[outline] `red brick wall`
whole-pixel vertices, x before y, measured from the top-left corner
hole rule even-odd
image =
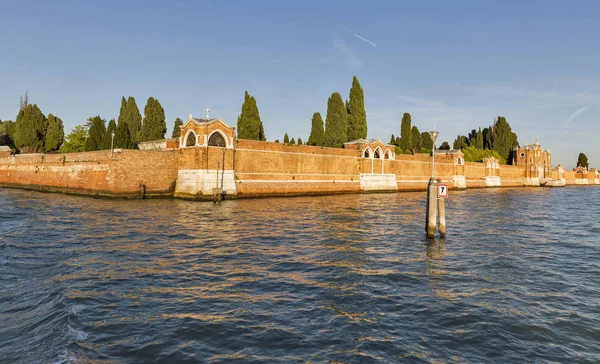
[[[172,189],[177,176],[177,151],[155,152],[132,150],[124,150],[120,153],[115,153],[113,161],[110,151],[103,151],[65,154],[33,154],[19,155],[0,159],[0,186],[28,188],[38,190],[104,196],[140,197],[140,185],[145,184],[147,196],[172,194]]]

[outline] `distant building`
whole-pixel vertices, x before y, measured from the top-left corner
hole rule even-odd
[[[551,150],[543,150],[539,143],[539,141],[536,137],[536,143],[524,145],[523,147],[515,148],[513,151],[512,160],[513,158],[512,164],[518,166],[525,168],[525,178],[529,180],[537,180],[539,185],[539,179],[547,179],[552,177],[551,170],[552,166],[551,161]]]

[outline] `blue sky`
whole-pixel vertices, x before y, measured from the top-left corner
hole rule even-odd
[[[573,168],[579,152],[587,153],[592,166],[600,167],[600,112],[600,2],[594,1],[405,1],[101,1],[23,1],[3,0],[0,4],[0,120],[15,119],[20,95],[29,90],[30,101],[38,104],[44,113],[59,114],[68,130],[97,113],[107,120],[118,117],[121,95],[134,96],[142,113],[147,97],[157,97],[165,109],[169,132],[176,117],[201,116],[206,107],[231,126],[236,124],[245,89],[256,97],[268,140],[282,139],[284,132],[307,141],[312,113],[319,110],[325,119],[327,98],[335,90],[347,98],[353,75],[357,75],[364,89],[370,137],[388,142],[391,134],[399,134],[401,115],[410,111],[414,125],[425,131],[435,126],[440,132],[438,145],[474,128],[490,125],[499,114],[506,117],[522,144],[533,143],[538,136],[542,145],[553,152],[553,164]]]

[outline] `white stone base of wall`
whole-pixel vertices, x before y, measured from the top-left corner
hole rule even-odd
[[[501,185],[501,180],[499,176],[486,176],[486,186],[489,187],[500,187]]]
[[[600,185],[600,179],[594,179],[594,183],[598,185],[599,183]]]
[[[216,170],[179,170],[175,193],[194,195],[200,193],[203,195],[213,195],[213,188],[220,188],[222,187],[224,192],[229,195],[236,195],[237,191],[235,181],[235,175],[233,170],[218,171]],[[217,176],[218,178],[218,185],[217,182]]]
[[[398,190],[396,178],[396,174],[360,174],[360,189],[363,191],[396,191]]]
[[[562,179],[554,179],[548,180],[546,184],[545,185],[549,187],[562,187],[566,185],[566,181],[563,177]]]
[[[527,186],[533,186],[538,187],[540,186],[540,182],[539,178],[526,178],[524,182],[524,185]]]
[[[463,175],[455,175],[454,177],[453,175],[454,188],[459,189],[465,189],[467,188],[465,176]]]
[[[588,179],[575,179],[576,186],[577,185],[588,185]]]

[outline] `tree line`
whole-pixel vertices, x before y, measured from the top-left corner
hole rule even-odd
[[[164,109],[157,99],[149,97],[145,105],[143,118],[134,98],[130,96],[126,99],[123,95],[117,122],[113,119],[108,122],[99,115],[89,117],[85,124],[75,126],[69,134],[65,136],[63,122],[61,118],[50,113],[47,117],[36,104],[30,104],[27,91],[25,95],[21,97],[19,111],[15,121],[8,120],[0,123],[0,145],[8,145],[14,150],[21,153],[37,153],[41,152],[50,153],[56,152],[61,153],[103,150],[110,149],[112,145],[116,148],[130,149],[135,148],[140,142],[164,139],[166,132],[166,126]],[[175,121],[172,136],[178,138],[180,126],[184,123],[178,117]]]
[[[340,93],[336,92],[332,93],[328,100],[325,124],[319,111],[314,113],[311,122],[311,130],[309,138],[305,144],[309,145],[341,148],[345,142],[367,137],[367,120],[364,105],[364,92],[356,76],[354,76],[348,100],[344,101]],[[237,130],[239,139],[259,140],[266,141],[265,133],[255,98],[246,91],[241,112],[237,121]],[[303,145],[301,138],[296,141],[292,136],[291,140],[286,132],[282,143]],[[274,141],[279,143],[279,138]]]
[[[392,134],[389,144],[396,146],[396,154],[430,153],[433,147],[433,142],[429,132],[420,132],[417,126],[412,126],[412,116],[408,113],[404,113],[401,121],[400,136],[397,137]]]
[[[512,153],[514,149],[519,147],[518,136],[512,130],[505,117],[498,116],[492,125],[483,129],[479,128],[478,130],[473,129],[468,135],[458,135],[453,144],[453,149],[457,150],[460,149],[465,153],[465,160],[470,161],[479,162],[484,158],[492,156],[500,160],[501,163],[511,163]]]

